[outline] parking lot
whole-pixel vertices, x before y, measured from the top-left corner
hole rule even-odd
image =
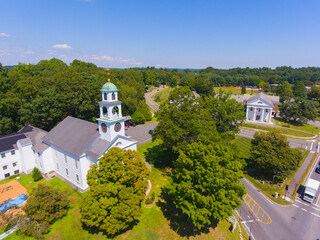
[[[125,131],[125,132],[127,136],[131,136],[132,138],[133,139],[137,141],[137,146],[139,146],[152,140],[152,136],[149,134],[149,130],[154,129],[158,124],[156,121],[155,123],[151,123],[142,125],[138,125],[135,127],[130,126],[128,130]]]

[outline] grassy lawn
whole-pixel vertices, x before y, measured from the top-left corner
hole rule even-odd
[[[285,191],[285,186],[290,184],[290,183],[294,176],[296,172],[296,171],[291,173],[289,177],[285,180],[282,186],[276,184],[272,184],[272,182],[268,182],[266,181],[262,185],[262,181],[254,178],[249,175],[245,172],[245,178],[249,180],[253,185],[259,189],[267,196],[272,200],[280,204],[286,205],[290,204],[289,202],[285,201],[281,198],[274,199],[274,193],[277,192],[282,196],[284,195]],[[250,154],[249,152],[251,145],[251,139],[243,137],[238,136],[234,141],[238,148],[239,152],[239,156],[245,159],[249,158]],[[298,168],[296,169],[298,170],[308,155],[310,151],[308,150],[303,153],[303,158]]]
[[[153,116],[151,121],[146,121],[145,124],[156,122],[158,122],[157,118],[154,117]]]
[[[168,99],[171,89],[172,88],[165,88],[161,90],[156,93],[152,96],[152,99],[159,104],[162,102],[166,101]]]
[[[142,205],[143,213],[138,223],[130,230],[114,238],[115,240],[130,239],[134,240],[139,239],[170,239],[221,239],[240,240],[239,227],[237,227],[233,235],[230,229],[231,225],[228,221],[221,221],[213,230],[211,227],[209,232],[194,236],[189,237],[185,236],[180,236],[175,229],[170,228],[170,221],[165,217],[163,212],[160,207],[156,204],[149,206]],[[81,198],[85,193],[75,192],[73,188],[58,178],[57,177],[48,181],[44,180],[39,181],[54,187],[60,189],[68,194],[71,203],[71,207],[67,215],[53,224],[49,233],[44,236],[45,239],[55,240],[62,239],[72,240],[75,239],[98,240],[109,239],[101,233],[91,233],[84,229],[80,221],[80,211]],[[168,182],[168,177],[163,174],[162,171],[152,166],[152,171],[150,176],[150,180],[152,183],[152,192],[155,191],[158,200],[161,192],[161,188]],[[138,147],[138,152],[143,158],[148,149],[161,143],[158,141],[147,143]],[[21,176],[20,183],[29,189],[37,184],[32,181],[31,175],[25,176]],[[33,239],[35,238],[27,237],[16,232],[5,238],[17,240],[19,239],[26,240]],[[244,233],[242,233],[244,239],[248,239],[248,236]]]
[[[215,93],[219,93],[219,92],[221,88],[224,92],[234,94],[242,95],[241,91],[241,87],[238,89],[234,87],[214,87],[214,89]],[[253,94],[255,94],[259,93],[259,91],[254,89]],[[246,94],[251,94],[251,90],[246,90]]]
[[[294,130],[295,129],[290,129],[282,127],[275,127],[281,130],[283,134],[299,137],[313,137],[314,135],[310,133],[306,133]],[[257,125],[259,124],[242,123],[242,126],[245,127],[257,129],[268,131],[270,131],[274,129],[275,128],[271,126]]]
[[[285,122],[278,119],[275,119],[277,125],[280,126],[289,128],[294,129],[295,129],[312,133],[313,134],[317,134],[319,133],[319,129],[317,129],[317,127],[313,125],[307,124],[301,125],[303,126],[290,124],[289,123],[285,123]]]

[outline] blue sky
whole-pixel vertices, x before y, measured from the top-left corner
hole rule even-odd
[[[4,65],[11,65],[19,62],[28,63],[36,63],[41,60],[55,57],[69,63],[76,59],[94,63],[99,66],[106,67],[139,67],[150,66],[176,68],[205,68],[209,66],[217,68],[294,66],[292,67],[320,66],[320,1],[316,0],[301,1],[291,0],[271,0],[267,1],[247,0],[202,0],[194,1],[163,0],[159,1],[145,0],[9,0],[1,1],[0,18],[0,62]]]

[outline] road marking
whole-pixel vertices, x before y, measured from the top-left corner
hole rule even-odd
[[[315,216],[320,218],[320,215],[318,215],[316,214],[311,212],[309,213]]]
[[[247,232],[251,239],[252,238],[254,240],[255,240],[255,239],[251,231],[251,227],[249,228],[246,224],[245,222],[244,225],[247,230]]]
[[[295,207],[300,208],[300,207],[294,204],[291,204]]]
[[[251,211],[252,211],[259,221],[265,224],[271,224],[272,222],[272,220],[269,215],[265,212],[263,208],[261,208],[259,204],[248,194],[247,193],[243,199],[244,201],[247,205]],[[263,212],[262,219],[259,218],[258,214],[260,210]],[[258,208],[256,212],[255,213],[254,209],[256,205]],[[252,202],[254,203],[252,207],[250,204]]]
[[[314,143],[312,141],[311,147],[310,145],[310,149],[311,151]]]
[[[298,202],[306,206],[311,206],[308,204],[297,200],[297,202]]]
[[[307,178],[303,184],[305,184],[309,179],[314,170],[315,167],[319,160],[319,155],[318,155],[312,167],[310,172],[309,173],[309,174]]]
[[[300,209],[307,212],[307,210],[303,208]]]
[[[314,209],[318,211],[320,211],[320,209],[315,207],[311,207]]]
[[[261,192],[260,191],[261,196],[263,196],[270,204],[274,204],[274,202],[272,201]],[[245,178],[244,179],[247,183],[253,187],[253,189],[257,189],[252,183]]]

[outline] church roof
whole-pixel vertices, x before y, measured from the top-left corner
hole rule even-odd
[[[101,90],[102,91],[118,91],[117,87],[112,83],[110,82],[108,82],[104,84]]]
[[[99,136],[98,125],[94,123],[89,122],[79,119],[68,116],[48,133],[43,139],[44,142],[57,147],[75,156],[80,157],[94,142]]]
[[[261,92],[257,94],[248,99],[248,103],[250,103],[258,99],[262,99],[263,100],[271,105],[273,105],[273,102],[271,98],[270,98],[266,95]]]
[[[111,144],[111,142],[107,142],[109,141],[103,139],[99,139],[95,144],[93,144],[87,152],[87,155],[95,159],[98,159],[108,148]]]

